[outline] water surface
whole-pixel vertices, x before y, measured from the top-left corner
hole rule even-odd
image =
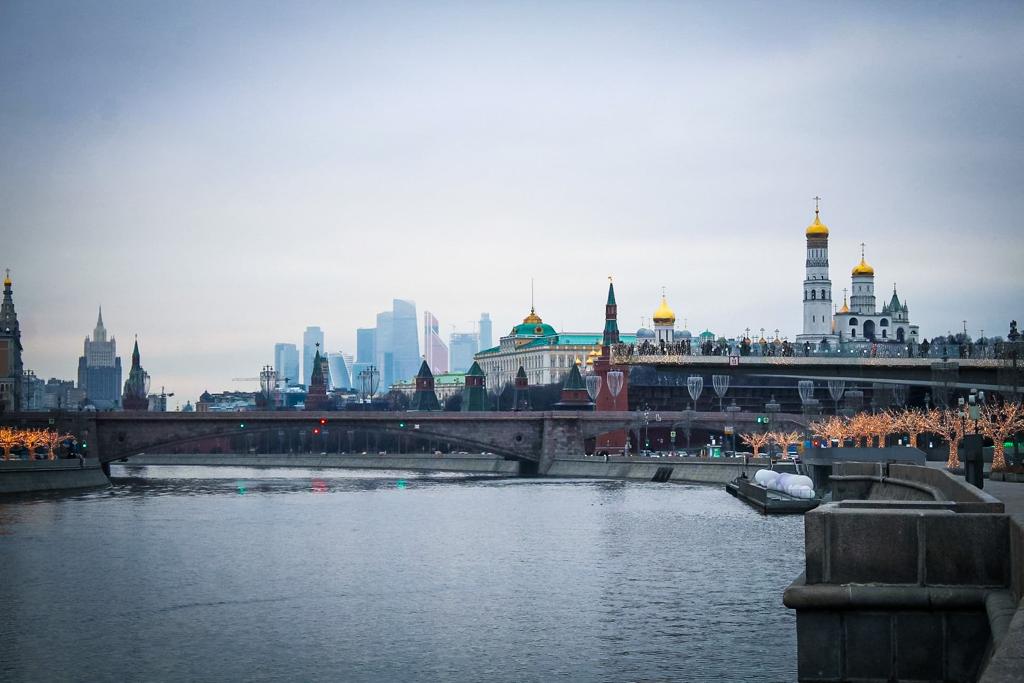
[[[7,680],[249,680],[450,681],[795,680],[795,618],[781,603],[781,593],[802,569],[802,518],[766,518],[727,495],[721,487],[610,481],[502,479],[373,471],[114,466],[115,487],[84,493],[28,496],[0,503],[0,678]]]

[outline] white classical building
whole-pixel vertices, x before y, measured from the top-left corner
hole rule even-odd
[[[797,345],[808,344],[812,349],[833,348],[839,343],[868,346],[872,344],[918,342],[919,326],[910,324],[907,304],[899,300],[894,284],[892,299],[881,310],[877,311],[874,287],[875,270],[866,262],[862,246],[861,260],[852,270],[851,294],[848,302],[844,293],[843,306],[837,312],[832,302],[832,289],[829,277],[828,243],[829,229],[819,219],[819,210],[816,204],[814,221],[806,230],[807,246],[806,271],[803,289],[803,332],[796,337]]]
[[[915,343],[919,341],[919,327],[910,323],[909,316],[909,309],[906,303],[900,301],[894,283],[892,296],[888,304],[884,304],[880,312],[876,308],[876,300],[874,288],[874,269],[866,261],[862,250],[861,262],[852,269],[852,291],[848,305],[844,294],[843,307],[834,315],[834,328],[841,342],[861,343],[866,345],[881,342]]]

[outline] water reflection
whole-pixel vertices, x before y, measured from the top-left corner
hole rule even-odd
[[[0,505],[0,553],[5,575],[22,579],[0,581],[0,634],[5,642],[2,678],[104,680],[506,680],[791,680],[796,676],[793,616],[781,606],[781,592],[801,569],[802,519],[760,517],[717,487],[612,481],[507,479],[405,472],[168,467],[115,466],[112,488],[44,496]],[[772,639],[772,656],[765,657],[764,639]]]

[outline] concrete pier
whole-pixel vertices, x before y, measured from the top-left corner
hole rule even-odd
[[[0,494],[25,493],[29,492],[86,488],[110,485],[109,481],[104,473],[98,460],[93,458],[82,461],[75,459],[21,461],[17,460],[0,462]]]

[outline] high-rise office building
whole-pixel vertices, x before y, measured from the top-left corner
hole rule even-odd
[[[289,343],[277,343],[274,347],[274,369],[276,370],[279,381],[286,381],[287,385],[292,386],[297,385],[302,383],[299,373],[299,353],[296,345]]]
[[[354,363],[351,363],[350,380],[354,388],[360,389],[360,373],[376,364],[376,342],[377,332],[376,328],[357,328],[356,333],[356,353]]]
[[[303,368],[302,383],[308,386],[313,370],[315,353],[318,347],[325,352],[324,345],[324,332],[317,326],[308,326],[303,335]]]
[[[407,300],[394,299],[393,304],[393,328],[392,345],[394,360],[394,381],[399,380],[410,379],[416,376],[422,363],[422,359],[420,355],[418,325],[415,302]]]
[[[478,337],[479,349],[482,350],[489,349],[492,345],[492,322],[489,313],[483,312],[480,317],[478,331],[479,339]]]
[[[352,384],[349,371],[349,367],[344,354],[340,352],[328,354],[328,361],[330,381],[329,388],[333,390],[352,388]]]
[[[448,348],[439,335],[439,323],[435,316],[429,311],[424,311],[424,357],[432,373],[437,374],[447,372],[449,367]]]
[[[474,362],[474,356],[479,350],[478,336],[474,333],[452,333],[450,337],[450,372],[467,372]]]
[[[116,408],[120,406],[122,375],[121,359],[116,355],[116,340],[113,336],[108,340],[100,308],[92,339],[87,336],[84,341],[83,356],[79,357],[78,372],[78,388],[84,391],[86,399],[98,409]]]
[[[393,312],[387,311],[378,314],[376,320],[375,364],[380,375],[380,383],[382,390],[386,390],[395,381],[393,343]]]

